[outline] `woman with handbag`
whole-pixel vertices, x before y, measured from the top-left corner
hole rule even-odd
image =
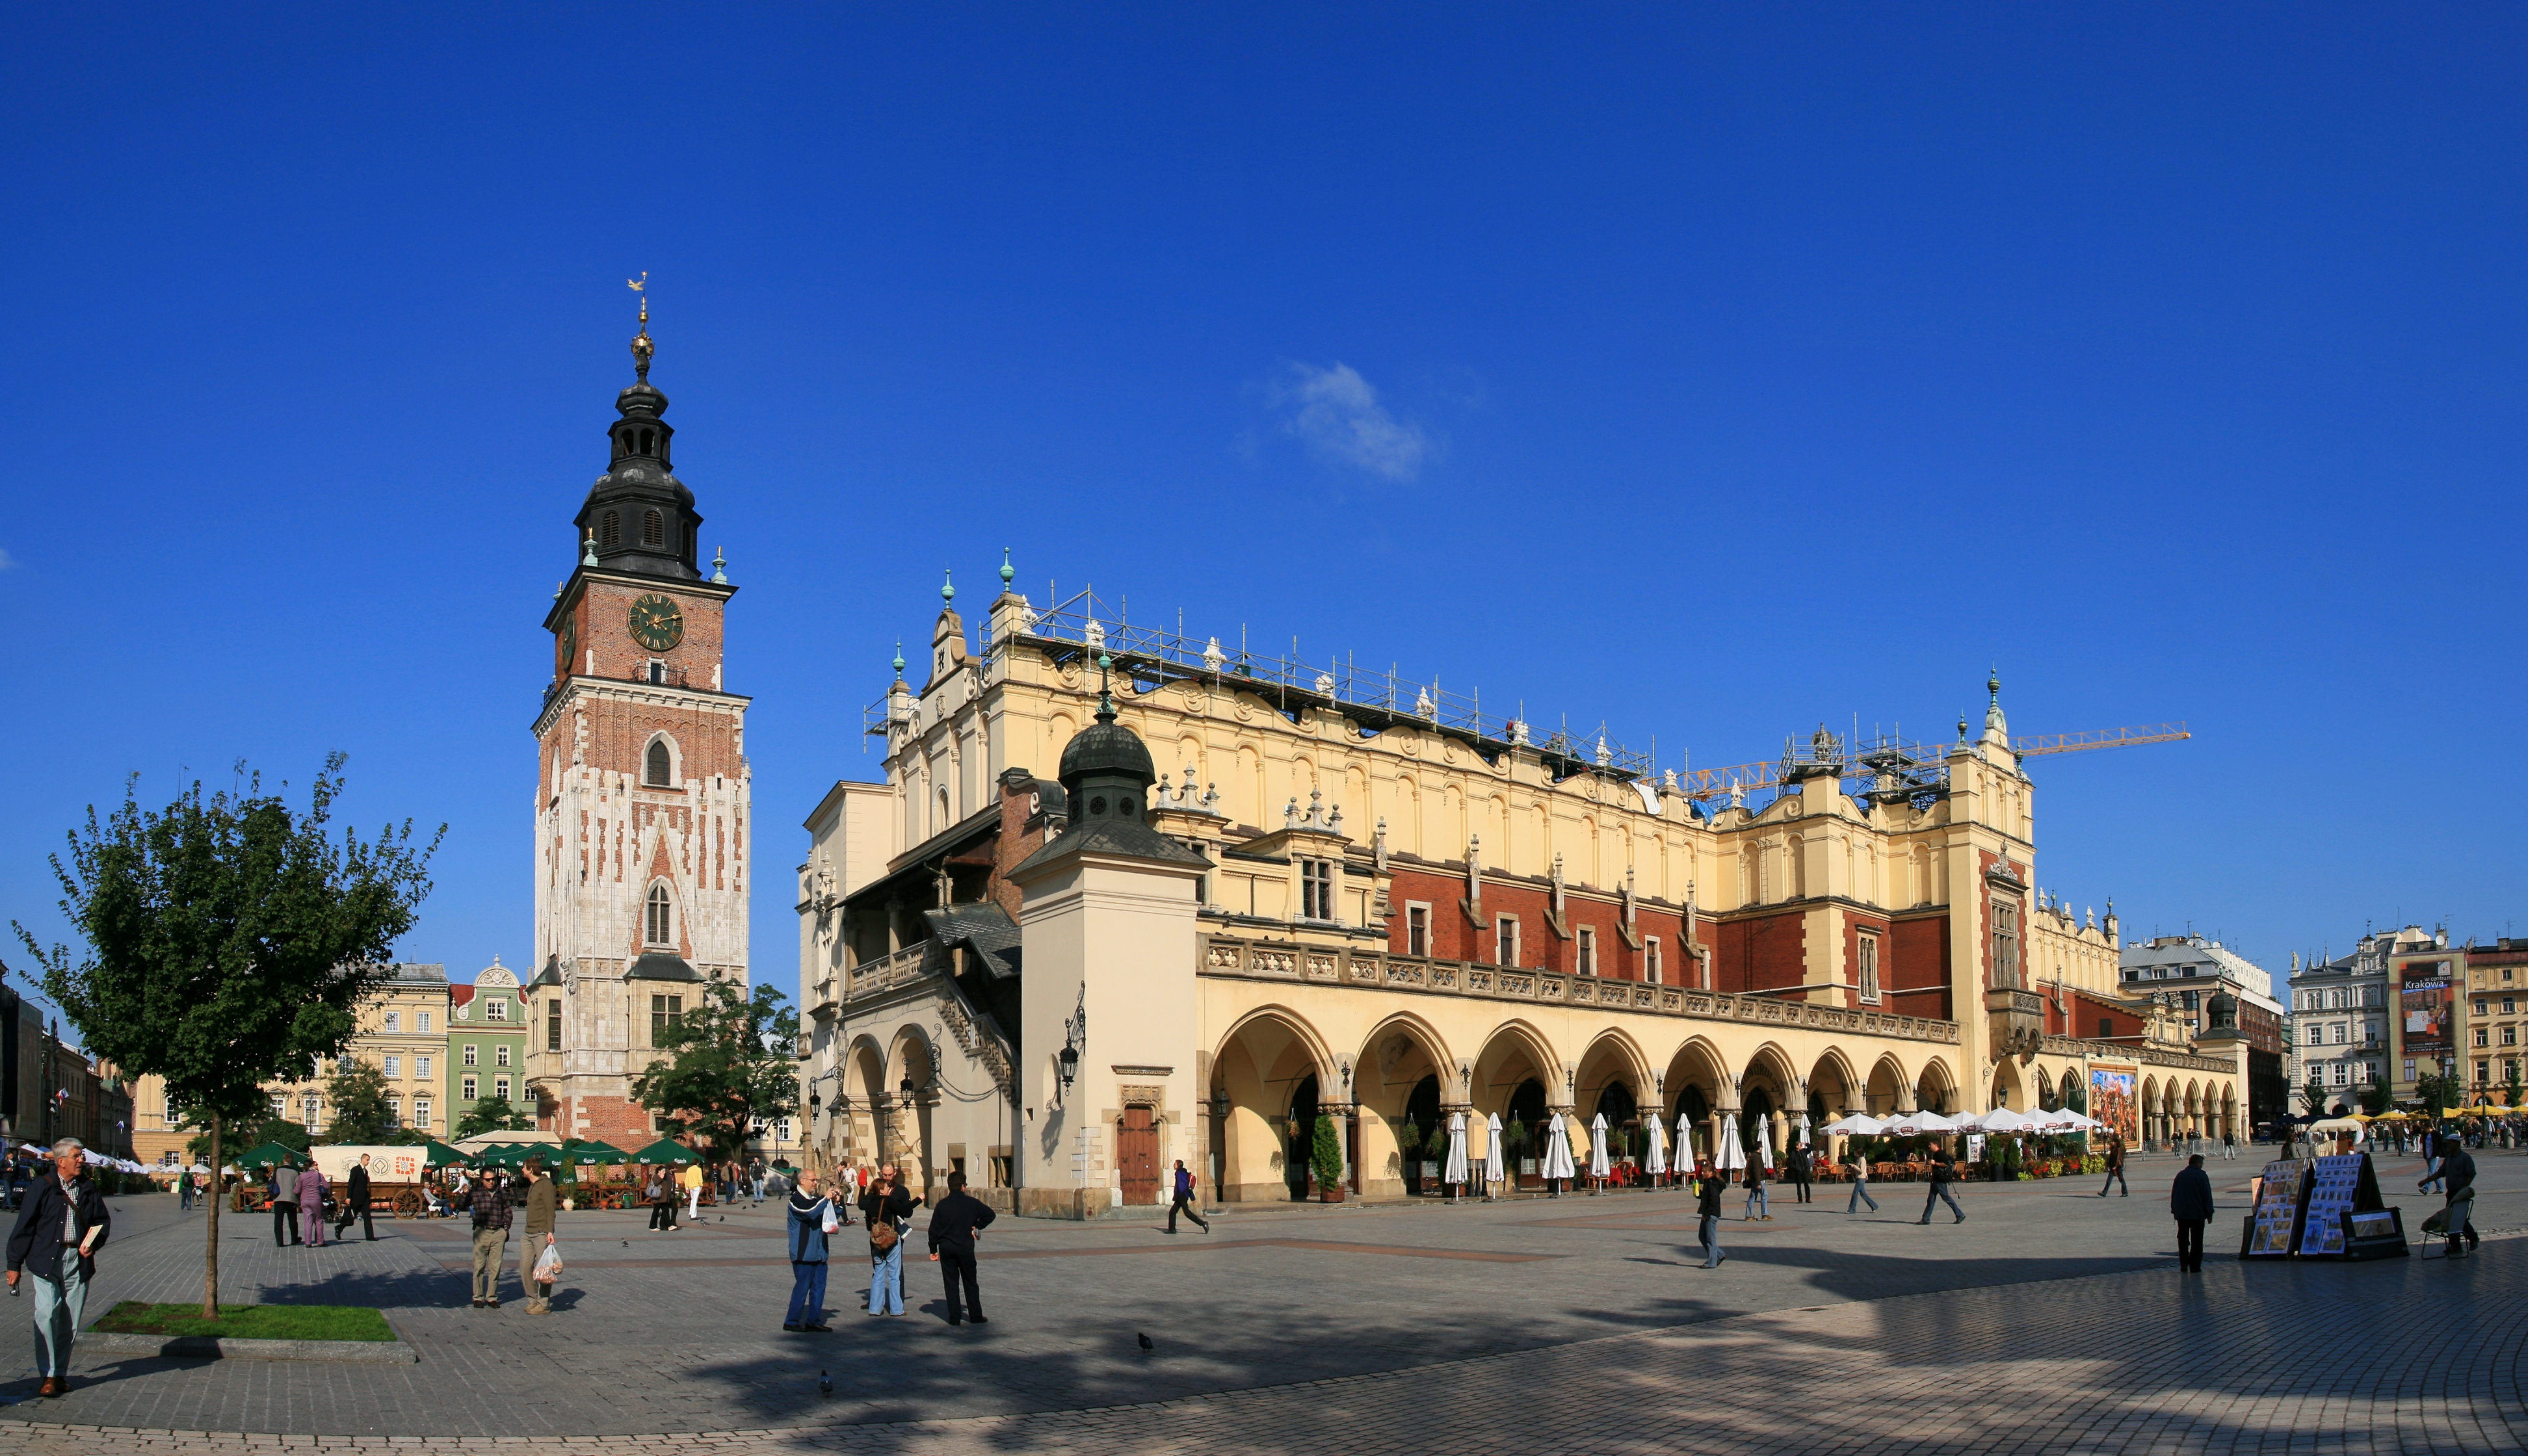
[[[869,1233],[872,1270],[868,1305],[869,1316],[903,1315],[902,1269],[902,1234],[919,1200],[898,1184],[893,1166],[881,1169],[860,1201]]]
[[[783,1329],[790,1332],[830,1332],[830,1326],[823,1322],[828,1256],[827,1237],[840,1229],[833,1204],[820,1194],[818,1175],[813,1171],[801,1172],[787,1203],[787,1242],[794,1274],[794,1287]]]

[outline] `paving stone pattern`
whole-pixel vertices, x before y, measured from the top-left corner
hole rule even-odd
[[[265,1225],[230,1221],[230,1296],[381,1305],[423,1362],[387,1369],[242,1361],[85,1360],[69,1398],[24,1402],[30,1378],[0,1386],[0,1447],[42,1453],[370,1450],[424,1438],[552,1449],[556,1437],[670,1435],[675,1450],[1109,1451],[1992,1449],[2077,1452],[2292,1450],[2528,1451],[2517,1374],[2528,1327],[2503,1307],[2528,1289],[2528,1240],[2495,1234],[2472,1261],[2241,1266],[2232,1255],[2251,1163],[2214,1166],[2225,1209],[2206,1274],[2179,1276],[2163,1194],[2173,1163],[2143,1164],[2134,1198],[2098,1200],[2084,1181],[1967,1186],[1968,1224],[1917,1225],[1921,1187],[1881,1188],[1882,1216],[1845,1219],[1841,1189],[1806,1207],[1778,1198],[1772,1223],[1725,1222],[1723,1270],[1693,1268],[1691,1205],[1664,1194],[1471,1207],[1231,1214],[1213,1234],[1001,1222],[986,1238],[987,1328],[944,1326],[931,1266],[910,1269],[906,1319],[865,1320],[845,1275],[866,1268],[844,1235],[829,1337],[777,1331],[789,1276],[770,1211],[649,1236],[635,1215],[586,1215],[563,1225],[573,1269],[555,1314],[465,1308],[462,1225],[396,1223],[377,1244],[274,1251]],[[198,1297],[201,1228],[154,1200],[134,1200],[100,1275],[99,1299]],[[2528,1158],[2482,1155],[2487,1232],[2528,1212]],[[2414,1224],[2437,1200],[2409,1195],[2415,1164],[2398,1160],[2382,1176]]]

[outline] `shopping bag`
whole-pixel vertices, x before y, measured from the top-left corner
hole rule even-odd
[[[535,1264],[534,1280],[541,1283],[553,1283],[564,1268],[556,1246],[549,1244],[543,1251]]]

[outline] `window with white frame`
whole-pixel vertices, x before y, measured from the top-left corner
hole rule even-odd
[[[508,1100],[511,1082],[509,1077],[501,1076],[494,1078],[494,1092],[495,1098],[504,1102]]]
[[[384,1030],[389,1033],[399,1033],[401,1026],[400,1012],[394,1010],[389,1010],[384,1014]]]
[[[395,1128],[402,1125],[401,1113],[401,1098],[391,1095],[385,1099],[386,1111],[385,1122],[388,1127]]]
[[[663,885],[654,885],[648,893],[646,905],[645,931],[647,943],[656,946],[672,945],[672,913],[668,889]]]
[[[1506,968],[1520,965],[1519,922],[1516,916],[1503,915],[1496,918],[1496,963]]]
[[[433,1020],[432,1014],[427,1011],[417,1012],[417,1032],[427,1034],[431,1032]]]
[[[461,1066],[468,1067],[476,1066],[478,1063],[478,1046],[474,1044],[466,1044],[462,1046],[461,1057]]]
[[[460,1099],[469,1103],[478,1100],[478,1077],[467,1075],[460,1078]]]
[[[787,1143],[793,1139],[793,1125],[792,1118],[785,1117],[777,1119],[774,1129],[776,1142]]]
[[[495,1050],[495,1066],[505,1067],[510,1065],[511,1053],[511,1047],[504,1043],[497,1046]]]
[[[302,1122],[312,1128],[319,1125],[320,1097],[314,1093],[305,1093],[301,1098]]]
[[[2347,1084],[2348,1072],[2347,1065],[2341,1062],[2332,1064],[2332,1085],[2343,1086]]]
[[[1406,954],[1417,957],[1431,956],[1430,935],[1431,906],[1419,903],[1408,903],[1406,907]]]
[[[1659,936],[1645,937],[1644,951],[1645,978],[1650,984],[1663,984],[1662,945]]]
[[[428,1097],[422,1096],[415,1099],[413,1111],[415,1128],[426,1131],[431,1127],[432,1100]]]
[[[390,1054],[383,1057],[383,1075],[388,1078],[396,1078],[400,1076],[401,1058],[397,1055]]]
[[[1596,976],[1599,972],[1597,955],[1596,930],[1585,926],[1577,929],[1577,967],[1579,975]]]
[[[491,1022],[505,1022],[507,1018],[508,1001],[502,997],[493,997],[487,1003],[487,1017]]]
[[[1858,936],[1857,963],[1857,977],[1860,1001],[1869,1004],[1876,1004],[1881,1000],[1879,973],[1879,954],[1878,937],[1874,934],[1865,933]]]

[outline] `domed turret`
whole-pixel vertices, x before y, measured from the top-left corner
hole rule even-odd
[[[574,522],[577,543],[605,569],[689,581],[703,580],[698,563],[699,516],[693,494],[672,474],[670,442],[674,429],[663,421],[668,397],[647,380],[654,347],[647,332],[646,294],[643,290],[639,332],[632,342],[637,381],[619,392],[616,404],[619,420],[607,429],[611,445],[608,471],[597,479]]]
[[[1058,777],[1069,797],[1074,823],[1110,816],[1138,821],[1156,776],[1152,758],[1138,735],[1121,725],[1105,678],[1112,659],[1101,652],[1098,661],[1101,673],[1101,694],[1094,723],[1074,737],[1061,755]]]

